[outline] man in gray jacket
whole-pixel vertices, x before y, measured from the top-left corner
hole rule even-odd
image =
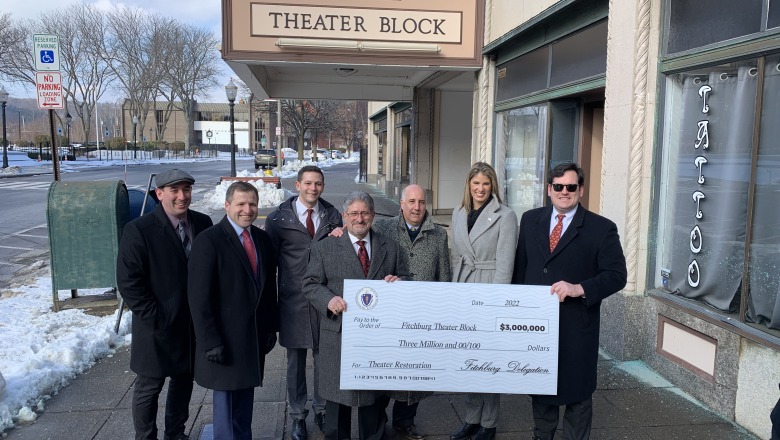
[[[340,373],[343,312],[347,311],[348,301],[355,296],[351,292],[345,301],[344,294],[344,279],[384,280],[390,282],[407,277],[408,271],[401,257],[398,244],[371,229],[375,214],[374,201],[367,193],[357,191],[347,194],[343,207],[343,217],[346,229],[341,237],[322,240],[313,245],[309,265],[302,284],[304,295],[321,314],[320,341],[322,366],[317,389],[326,401],[327,413],[325,424],[325,440],[341,440],[350,438],[352,406],[357,407],[359,440],[381,440],[387,419],[384,411],[387,404],[387,398],[382,391],[364,390],[342,390],[340,386]]]
[[[452,275],[447,233],[441,226],[434,224],[426,210],[426,194],[423,188],[416,184],[407,186],[404,190],[400,201],[401,214],[393,218],[377,220],[374,225],[374,229],[389,239],[398,243],[401,256],[409,270],[409,279],[416,281],[451,281]],[[419,392],[400,391],[388,393],[395,401],[393,406],[392,421],[393,428],[408,440],[420,440],[427,437],[417,431],[414,421],[420,400],[432,394],[428,392]]]
[[[266,218],[265,229],[273,242],[278,264],[278,301],[280,316],[279,343],[287,349],[287,391],[292,423],[291,440],[304,440],[308,438],[305,420],[308,413],[306,408],[307,396],[306,370],[307,350],[311,350],[314,362],[313,407],[315,423],[322,432],[324,424],[325,402],[319,395],[317,388],[319,364],[319,341],[320,315],[310,304],[302,294],[301,283],[308,264],[311,248],[314,243],[326,237],[334,229],[342,225],[341,217],[337,209],[320,197],[324,189],[324,174],[318,166],[305,166],[299,170],[295,186],[299,194],[285,201]]]

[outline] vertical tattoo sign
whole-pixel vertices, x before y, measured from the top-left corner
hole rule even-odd
[[[698,177],[697,182],[700,188],[692,192],[692,200],[696,205],[694,226],[690,232],[689,241],[690,250],[693,254],[693,258],[688,267],[687,276],[687,281],[689,286],[696,288],[700,285],[701,279],[701,270],[697,258],[702,251],[704,242],[704,238],[700,227],[698,223],[704,216],[704,209],[702,203],[706,198],[704,185],[706,180],[704,173],[704,167],[708,162],[705,153],[709,148],[710,143],[709,134],[709,119],[703,119],[697,122],[697,135],[694,145],[697,155],[694,160],[694,165],[698,170]],[[707,85],[702,85],[698,91],[702,106],[701,113],[707,116],[709,115],[710,108],[708,100],[712,90],[711,86]]]

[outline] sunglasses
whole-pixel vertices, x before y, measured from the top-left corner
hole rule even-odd
[[[552,185],[551,183],[552,189],[556,192],[561,192],[565,186],[568,192],[574,192],[578,189],[579,185],[577,184],[563,184],[553,183]]]

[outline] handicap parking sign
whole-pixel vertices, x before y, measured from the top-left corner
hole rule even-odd
[[[41,50],[40,53],[40,59],[41,63],[46,64],[53,64],[54,62],[54,51],[50,50]]]
[[[36,71],[53,72],[60,70],[59,47],[59,36],[51,34],[34,34],[33,39],[34,44],[33,55]]]

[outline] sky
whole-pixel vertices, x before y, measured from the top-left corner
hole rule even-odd
[[[77,376],[92,367],[97,360],[114,354],[117,348],[130,344],[132,335],[130,333],[131,313],[123,314],[119,334],[114,333],[116,314],[104,317],[91,316],[78,309],[70,309],[56,313],[52,311],[51,277],[48,256],[16,274],[11,287],[0,289],[0,439],[3,431],[17,424],[33,422],[41,412],[45,412],[48,399]],[[192,208],[205,213],[224,210],[225,193],[230,181],[193,195]],[[9,151],[9,167],[1,172],[34,171],[39,168],[51,167],[50,161],[41,163],[30,159],[20,151]],[[291,194],[272,185],[256,183],[260,198],[260,207],[275,207]],[[62,171],[66,173],[78,172],[86,167],[101,166],[123,166],[133,160],[88,161],[80,159],[74,162],[63,162]],[[302,166],[313,164],[309,161],[286,163],[279,177],[293,177]],[[322,168],[345,162],[354,162],[360,159],[354,154],[350,159],[327,159],[316,164]],[[107,289],[78,289],[81,296],[101,294]],[[237,172],[237,176],[261,176],[263,171],[244,170]],[[227,161],[231,156],[226,153],[214,159],[197,159]],[[188,159],[176,159],[178,165]]]
[[[122,6],[142,9],[152,14],[166,16],[210,30],[221,40],[221,0],[147,0],[126,1],[106,0],[38,0],[32,1],[26,0],[1,0],[0,5],[0,12],[11,12],[14,19],[37,18],[41,12],[57,9],[64,8],[71,4],[84,3],[94,5],[103,10],[108,10],[114,7]],[[12,98],[16,96],[27,98],[35,98],[34,88],[30,87],[26,90],[18,87],[6,87]],[[226,101],[225,92],[222,86],[210,91],[207,101],[212,102],[219,102]],[[230,80],[232,71],[222,62],[224,76],[219,80],[219,84],[227,84]]]

